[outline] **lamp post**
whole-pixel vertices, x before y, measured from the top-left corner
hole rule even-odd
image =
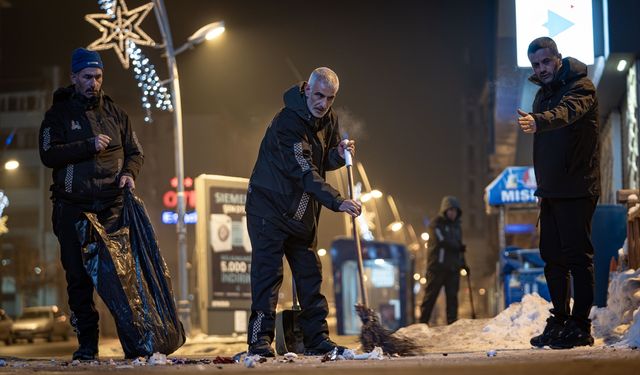
[[[366,172],[362,163],[357,161],[356,165],[365,187],[365,188],[369,193],[371,198],[377,199],[382,197],[382,193],[378,190],[373,190],[369,182]],[[376,234],[380,241],[384,241],[384,237],[381,226],[381,221],[377,205],[375,199],[373,202],[374,213],[376,218],[378,222],[375,226]]]
[[[391,195],[387,193],[387,201],[388,203],[394,218],[394,221],[387,226],[387,229],[395,233],[402,231],[401,233],[403,242],[410,246],[406,232],[408,232],[407,225],[403,222],[401,218],[395,201]],[[414,234],[415,237],[415,231]]]
[[[184,172],[184,161],[182,117],[181,99],[178,70],[176,60],[176,55],[206,40],[212,39],[224,32],[224,22],[215,22],[205,26],[194,33],[182,47],[174,49],[167,13],[164,4],[164,0],[153,0],[155,13],[163,40],[168,69],[170,77],[173,106],[175,174],[177,179],[177,212],[178,216],[176,226],[178,258],[179,290],[178,311],[187,335],[191,333],[190,304],[188,299],[187,254],[185,215]]]

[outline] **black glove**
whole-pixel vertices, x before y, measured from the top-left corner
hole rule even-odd
[[[469,268],[466,262],[466,260],[463,253],[461,253],[460,256],[460,269],[465,270],[469,275]]]

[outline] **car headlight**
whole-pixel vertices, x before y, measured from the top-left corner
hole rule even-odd
[[[36,323],[23,323],[25,324],[14,325],[14,330],[19,331],[23,331],[35,330],[38,328],[38,324]]]

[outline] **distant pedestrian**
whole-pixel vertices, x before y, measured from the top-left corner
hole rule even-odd
[[[420,322],[428,324],[429,320],[440,290],[444,285],[446,298],[446,309],[447,323],[450,324],[456,321],[458,316],[458,295],[460,279],[460,270],[467,267],[465,257],[466,248],[462,240],[461,218],[462,212],[458,200],[452,196],[445,196],[442,200],[439,215],[429,224],[429,234],[427,268],[426,276],[427,280],[426,289],[421,308]]]

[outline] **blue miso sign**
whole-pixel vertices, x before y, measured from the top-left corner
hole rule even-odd
[[[507,168],[488,185],[485,189],[485,201],[490,206],[497,206],[515,204],[537,203],[537,199],[534,194],[537,187],[533,167],[522,167],[512,166]]]

